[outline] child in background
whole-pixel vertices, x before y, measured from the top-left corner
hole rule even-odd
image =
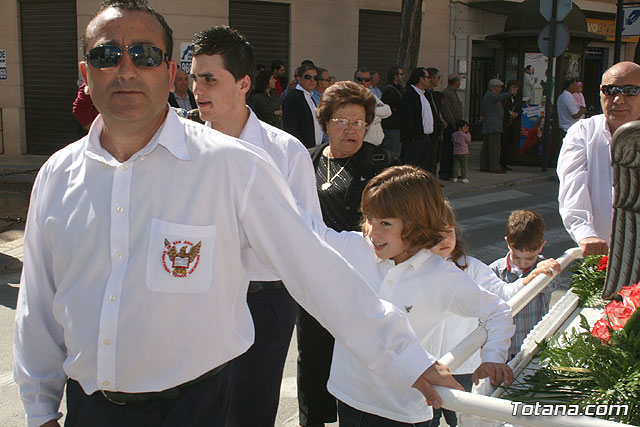
[[[540,254],[545,244],[544,237],[545,223],[543,217],[537,212],[529,210],[519,210],[511,213],[507,221],[505,238],[509,251],[506,256],[495,261],[489,266],[500,279],[508,283],[514,282],[521,278],[525,278],[532,273],[545,258]],[[522,343],[530,331],[542,318],[548,311],[552,288],[548,285],[513,318],[516,326],[516,332],[513,337],[509,353],[509,359],[513,358],[520,350]]]
[[[313,223],[314,229],[335,249],[359,271],[381,298],[395,305],[397,310],[404,312],[423,347],[432,354],[440,352],[441,348],[443,320],[452,314],[486,320],[488,338],[481,352],[482,362],[471,377],[474,382],[488,376],[493,384],[511,383],[514,374],[504,362],[513,328],[510,310],[506,304],[493,294],[479,287],[462,270],[427,250],[441,242],[440,233],[446,229],[444,200],[437,177],[413,165],[388,168],[369,182],[362,195],[363,233],[349,232],[338,233],[321,224]],[[402,394],[392,391],[377,374],[364,366],[345,349],[347,343],[336,342],[328,385],[328,390],[339,399],[338,411],[341,427],[369,425],[382,426],[396,426],[400,423],[412,423],[417,426],[424,427],[433,416],[431,408],[420,393],[412,389]]]
[[[439,244],[430,249],[432,253],[438,255],[444,259],[453,263],[460,269],[466,272],[474,282],[501,298],[502,300],[507,301],[539,274],[550,274],[550,267],[560,273],[560,265],[553,259],[542,261],[528,276],[509,283],[500,280],[488,266],[479,260],[466,254],[467,243],[461,238],[462,231],[456,223],[454,210],[447,200],[445,222],[447,227],[442,234],[443,239]],[[444,320],[444,332],[442,342],[442,351],[436,355],[440,357],[450,351],[473,331],[480,324],[477,318],[465,318],[451,314]],[[471,374],[481,363],[479,350],[453,371],[454,377],[469,393],[472,388]],[[436,427],[440,425],[440,415],[443,414],[447,424],[451,427],[457,426],[456,412],[442,409],[434,409],[434,417],[428,427]]]
[[[463,120],[458,120],[456,123],[456,132],[452,133],[453,155],[453,175],[452,182],[457,182],[459,178],[461,183],[468,183],[467,174],[467,169],[469,153],[468,145],[471,141],[471,137],[469,130],[468,123]]]

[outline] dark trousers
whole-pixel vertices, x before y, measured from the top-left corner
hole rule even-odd
[[[230,397],[229,427],[263,426],[267,427],[275,424],[280,394],[283,370],[296,318],[297,305],[285,288],[262,290],[247,294],[247,302],[252,315],[255,331],[254,344],[244,353],[231,362],[234,378],[234,390]]]
[[[427,171],[431,163],[429,157],[431,155],[432,147],[432,142],[429,135],[423,135],[422,139],[416,140],[412,142],[404,142],[402,145],[402,162],[405,164],[419,166]]]
[[[500,163],[500,156],[501,132],[494,132],[483,135],[483,142],[481,154],[480,167],[481,170],[487,170],[493,172],[497,172],[501,170]]]
[[[500,164],[503,168],[509,165],[510,159],[509,160],[511,146],[513,142],[514,137],[513,136],[513,124],[504,128],[504,131],[502,135],[500,157]]]
[[[440,158],[440,166],[438,174],[439,178],[443,180],[450,180],[453,176],[453,144],[451,138],[452,135],[455,130],[453,125],[449,125],[444,131],[443,135],[443,139],[441,147]]]
[[[432,420],[430,420],[426,427],[436,427],[440,426],[440,419],[443,414],[445,419],[449,427],[453,427],[457,426],[457,417],[455,412],[443,408],[437,409],[433,408],[433,412],[434,416]],[[464,388],[466,392],[471,392],[473,383],[472,382],[472,374],[463,374],[459,375],[452,375]]]
[[[324,426],[324,423],[331,423],[337,421],[337,410],[336,399],[327,390],[326,385],[329,377],[334,344],[334,337],[314,318],[301,307],[299,307],[296,329],[298,348],[297,377],[299,416],[299,424],[304,427],[313,427]]]
[[[431,141],[430,152],[428,157],[427,166],[427,170],[436,176],[437,170],[437,166],[440,159],[440,154],[442,142],[440,136],[434,133],[429,136]]]
[[[67,380],[67,413],[65,427],[111,427],[115,426],[122,427],[223,427],[227,426],[228,405],[228,398],[233,386],[231,370],[227,367],[214,376],[195,384],[180,389],[180,395],[177,399],[167,400],[158,400],[141,403],[130,403],[119,405],[106,400],[100,390],[90,395],[85,394],[79,383],[72,379]]]
[[[399,422],[376,415],[364,412],[354,408],[348,405],[343,402],[339,401],[338,406],[338,410],[340,422],[340,427],[405,427],[409,426],[422,427],[428,427],[428,422],[410,423]]]

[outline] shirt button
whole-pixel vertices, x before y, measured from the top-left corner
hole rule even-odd
[[[109,301],[116,301],[116,299],[117,299],[115,295],[111,295],[110,297],[109,295]]]
[[[109,344],[110,346],[110,341],[109,339],[105,339],[104,341],[104,345],[108,346]]]
[[[122,213],[124,212],[124,208],[122,206],[118,206],[116,209],[116,210],[118,213]]]
[[[128,167],[128,165],[124,164],[121,166],[123,170],[126,170]]]
[[[116,252],[116,257],[120,259],[124,258],[123,257],[123,256],[122,252]]]
[[[110,384],[109,381],[105,381],[101,384],[104,386],[108,386]]]
[[[103,164],[103,168],[107,169],[106,168],[109,166],[107,164]]]
[[[386,283],[390,285],[391,283],[392,285],[392,280],[388,279],[387,281],[386,279]]]
[[[145,160],[146,156],[144,155],[142,155],[138,158],[140,158],[140,160]]]

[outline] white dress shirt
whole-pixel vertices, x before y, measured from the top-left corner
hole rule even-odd
[[[322,143],[323,132],[318,120],[316,112],[316,105],[312,97],[312,93],[307,91],[299,84],[294,88],[303,92],[306,101],[311,111],[313,119],[315,140],[315,145],[321,145]]]
[[[24,265],[17,307],[14,349],[14,373],[31,427],[56,418],[67,376],[77,380],[88,395],[100,389],[127,392],[159,391],[187,382],[245,352],[254,340],[254,328],[246,300],[249,277],[240,253],[251,246],[259,259],[283,280],[292,296],[344,345],[356,352],[363,363],[385,376],[390,394],[409,388],[434,359],[421,348],[404,315],[390,304],[382,303],[359,274],[312,232],[299,216],[293,197],[279,171],[237,140],[201,125],[180,118],[170,109],[164,123],[146,146],[122,164],[99,145],[103,122],[99,115],[86,137],[56,152],[41,168],[32,191],[24,243]]]
[[[453,263],[445,260],[425,249],[421,249],[409,259],[397,265],[391,260],[381,260],[376,256],[368,238],[364,238],[361,233],[351,232],[338,233],[328,228],[316,230],[362,274],[382,300],[388,301],[405,312],[422,346],[429,352],[442,353],[443,319],[453,314],[487,320],[488,339],[481,351],[482,360],[488,362],[504,362],[514,329],[510,308],[495,295],[481,288]],[[327,387],[330,393],[343,402],[359,410],[406,423],[422,422],[432,418],[432,408],[425,404],[425,399],[417,390],[411,389],[401,393],[389,393],[384,386],[384,379],[364,366],[348,352],[343,343],[336,342],[329,381]],[[353,339],[361,339],[354,334]]]
[[[566,132],[573,124],[580,119],[572,116],[579,112],[580,106],[578,102],[571,92],[564,90],[558,98],[557,103],[558,124],[560,128]]]
[[[558,158],[557,171],[559,179],[559,211],[566,229],[576,243],[585,238],[594,236],[609,242],[613,212],[613,183],[610,148],[611,136],[605,117],[603,114],[579,121],[570,128],[565,138]]]
[[[503,300],[507,301],[524,287],[523,277],[512,283],[503,282],[486,264],[471,256],[466,256],[467,268],[464,270],[474,282]],[[451,315],[444,320],[443,349],[442,353],[436,356],[440,357],[450,351],[472,332],[476,329],[479,324],[478,318],[464,317],[456,315]],[[480,350],[478,350],[458,367],[453,373],[456,374],[468,374],[473,373],[482,362]]]
[[[380,145],[385,137],[381,123],[382,119],[389,117],[392,113],[390,106],[382,102],[379,97],[375,95],[375,93],[371,92],[376,102],[376,106],[374,120],[369,126],[363,140],[374,145]]]
[[[422,107],[421,111],[422,113],[422,118],[424,133],[428,135],[432,134],[434,130],[434,121],[432,112],[431,107],[426,97],[424,90],[422,90],[411,84],[412,87],[419,95]]]
[[[316,181],[314,168],[307,148],[296,138],[284,131],[259,120],[253,111],[247,106],[250,115],[239,138],[240,139],[265,151],[283,176],[295,198],[297,205],[318,218],[322,218],[321,210],[316,188]],[[243,252],[243,259],[248,267],[251,280],[264,281],[276,281],[280,279],[275,273],[259,260],[252,248],[246,248]],[[205,125],[211,128],[211,122],[206,121]]]

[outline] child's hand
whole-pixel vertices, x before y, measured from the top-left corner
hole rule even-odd
[[[442,399],[432,386],[434,385],[438,385],[460,390],[464,392],[464,389],[453,377],[449,369],[444,365],[436,361],[420,376],[412,386],[422,393],[426,400],[427,404],[432,406],[437,409],[441,407],[442,403]]]
[[[560,274],[562,270],[560,265],[555,259],[549,258],[551,259],[546,259],[540,262],[532,272],[528,276],[523,279],[523,284],[526,285],[532,281],[535,277],[541,274],[545,274],[551,277],[555,274]]]
[[[476,369],[472,377],[472,381],[477,385],[480,379],[489,377],[492,385],[497,386],[504,382],[505,385],[510,385],[513,381],[513,371],[506,363],[484,362]]]

